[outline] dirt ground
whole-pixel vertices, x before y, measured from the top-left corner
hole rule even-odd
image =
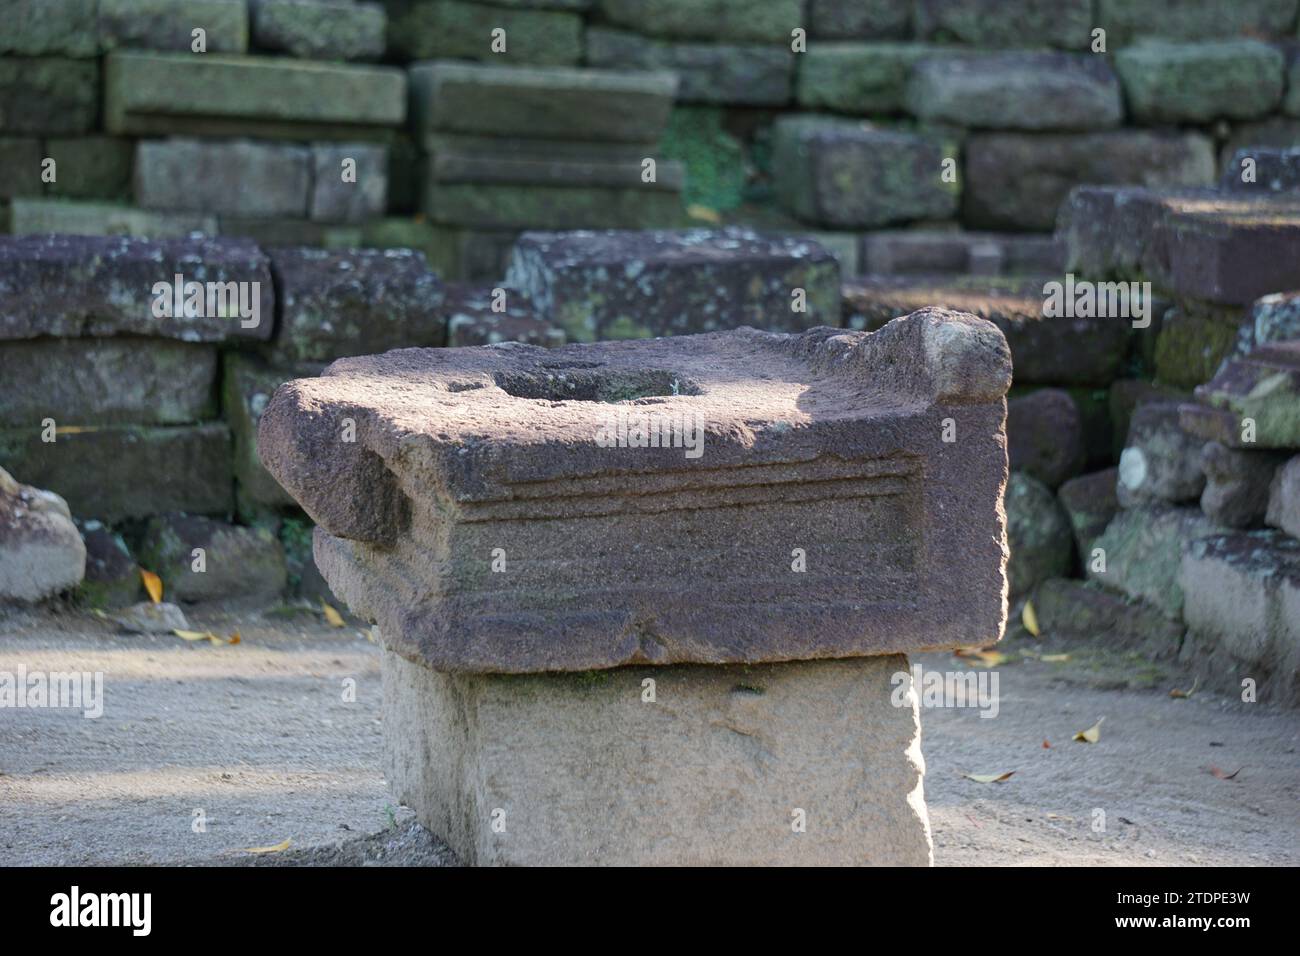
[[[174,636],[129,636],[84,613],[39,611],[0,616],[0,671],[103,671],[105,706],[99,720],[61,709],[0,709],[0,861],[6,864],[455,865],[452,855],[387,794],[381,770],[379,651],[360,627],[331,628],[315,614],[189,612],[192,628],[241,637],[240,644],[191,643]],[[925,709],[922,714],[927,796],[938,865],[1003,864],[1106,865],[1300,865],[1300,713],[1244,703],[1199,690],[1186,699],[1170,698],[1169,689],[1190,687],[1192,677],[1086,647],[1058,647],[1019,635],[1002,646],[1010,659],[998,664],[1000,707],[997,718],[981,718],[977,709]],[[942,654],[918,659],[927,670],[963,670],[972,662]],[[1102,718],[1101,738],[1093,745],[1070,739]],[[962,776],[1010,773],[1002,783],[980,783]],[[258,855],[247,850],[278,846],[289,840],[288,848]]]

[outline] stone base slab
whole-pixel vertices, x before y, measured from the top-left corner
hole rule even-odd
[[[893,674],[909,672],[905,655],[759,665],[636,667],[568,674],[464,675],[437,672],[385,649],[383,657],[385,772],[394,794],[470,865],[930,865],[933,853],[923,792],[918,710],[910,682],[891,685]],[[807,827],[795,832],[800,810]]]

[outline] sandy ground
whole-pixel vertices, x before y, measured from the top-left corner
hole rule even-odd
[[[103,671],[105,715],[93,720],[59,709],[0,709],[0,862],[7,864],[454,864],[454,858],[387,795],[381,769],[379,650],[358,627],[331,628],[312,613],[285,618],[252,613],[189,612],[192,627],[242,635],[239,645],[192,644],[173,636],[129,636],[90,616],[42,611],[0,617],[0,671]],[[1199,690],[1189,699],[1170,699],[1169,688],[1189,686],[1192,678],[1086,648],[1044,646],[1020,636],[1003,646],[1012,659],[998,666],[1000,709],[996,719],[981,718],[978,709],[926,709],[922,715],[927,792],[938,865],[1001,864],[1109,865],[1300,864],[1300,712],[1245,704]],[[928,670],[966,669],[970,663],[944,654],[919,659]],[[1070,740],[1103,716],[1101,739],[1095,745]],[[1015,773],[1003,783],[977,783],[961,775]],[[246,851],[287,841],[288,849],[263,855]],[[1071,657],[1053,664],[1032,658],[1049,651]],[[354,680],[355,700],[344,699]]]

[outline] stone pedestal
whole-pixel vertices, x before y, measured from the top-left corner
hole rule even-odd
[[[468,864],[578,865],[930,865],[931,842],[922,786],[924,767],[916,702],[905,655],[744,666],[629,667],[575,674],[479,675],[442,673],[384,651],[385,774],[395,795]]]
[[[1005,399],[1012,369],[1006,341],[994,324],[966,315],[924,309],[870,334],[822,327],[798,334],[738,331],[548,349],[523,345],[403,350],[334,362],[321,377],[281,385],[259,423],[259,455],[273,475],[316,521],[314,559],[335,595],[380,627],[385,658],[385,737],[389,776],[396,795],[469,864],[928,864],[930,857],[915,706],[906,672],[908,652],[995,642],[1006,619]]]

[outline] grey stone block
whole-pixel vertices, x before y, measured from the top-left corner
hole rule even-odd
[[[387,16],[381,3],[326,2],[318,0],[253,0],[251,12],[253,40],[257,47],[308,59],[325,60],[378,60],[385,52]]]
[[[798,57],[797,98],[800,108],[823,109],[840,113],[863,115],[899,113],[907,109],[907,85],[913,66],[925,58],[941,52],[941,48],[923,44],[883,43],[845,43],[824,42],[813,44]]]
[[[243,140],[223,141],[176,138],[156,141],[141,141],[137,148],[135,168],[135,201],[144,208],[240,216],[306,218],[312,184],[311,150],[301,146]]]
[[[1272,479],[1267,502],[1266,520],[1268,524],[1284,531],[1293,538],[1300,538],[1300,456],[1292,458],[1276,469]]]
[[[956,211],[960,185],[943,179],[943,160],[957,157],[956,147],[926,136],[866,128],[860,123],[797,115],[780,118],[774,128],[773,163],[776,195],[783,208],[807,222],[832,228],[871,228],[908,221],[946,218]]]
[[[99,200],[124,200],[130,198],[135,148],[131,140],[104,136],[80,136],[45,140],[45,155],[55,161],[56,180],[47,185],[47,195],[61,198]]]
[[[525,9],[512,4],[484,4],[467,0],[427,0],[416,3],[389,4],[388,49],[404,60],[433,59],[467,59],[504,63],[507,69],[516,66],[575,66],[583,57],[583,19],[577,12],[563,9]],[[494,50],[494,30],[504,30],[505,50]]]
[[[1247,528],[1260,525],[1270,504],[1270,485],[1283,459],[1275,454],[1231,449],[1219,442],[1212,441],[1205,444],[1201,451],[1200,464],[1206,478],[1206,485],[1200,500],[1202,509],[1208,517],[1225,528]]]
[[[571,341],[647,337],[723,330],[747,325],[791,332],[835,323],[839,296],[839,269],[835,260],[820,245],[804,239],[766,237],[744,229],[701,230],[667,232],[524,233],[516,244],[506,282],[529,295],[540,316],[562,328]],[[803,310],[794,310],[796,290],[803,290]]]
[[[1255,40],[1237,40],[1208,43],[1170,44],[1144,44],[1120,50],[1115,54],[1115,68],[1121,78],[1131,115],[1141,124],[1207,123],[1217,119],[1256,119],[1276,109],[1281,100],[1284,83],[1282,54],[1273,47]]]
[[[1032,476],[1013,471],[1006,487],[1005,504],[1007,527],[1007,541],[1010,554],[1007,570],[1009,593],[1013,597],[1030,593],[1042,580],[1067,575],[1073,562],[1074,546],[1070,522],[1051,490]]]
[[[40,140],[32,138],[0,137],[0,168],[4,174],[0,181],[0,201],[20,197],[37,197],[44,194],[45,185],[42,181],[43,161],[47,155]]]
[[[1019,52],[1007,53],[935,55],[915,65],[908,86],[909,107],[922,121],[988,129],[1048,131],[1089,130],[1118,126],[1124,118],[1119,82],[1104,60],[1091,54]]]
[[[1203,441],[1181,428],[1178,402],[1157,402],[1144,403],[1135,410],[1131,419],[1126,444],[1119,461],[1118,501],[1123,508],[1136,507],[1156,502],[1180,503],[1199,499],[1205,487],[1205,476],[1200,464]]]
[[[0,340],[58,336],[138,334],[200,342],[269,338],[274,320],[273,292],[267,258],[255,245],[237,240],[200,238],[149,241],[130,237],[38,236],[0,237]]]
[[[10,55],[36,57],[59,56],[82,58],[95,57],[99,48],[95,18],[97,0],[4,0],[0,7],[4,28],[0,33],[0,56]]]
[[[1090,560],[1085,566],[1088,577],[1105,587],[1145,601],[1158,608],[1170,619],[1178,619],[1183,613],[1184,591],[1180,584],[1179,568],[1185,544],[1223,531],[1197,508],[1178,508],[1158,506],[1151,508],[1130,508],[1120,510],[1094,546],[1104,552],[1105,570]]]
[[[1220,188],[1226,191],[1247,193],[1300,191],[1300,148],[1274,148],[1257,146],[1238,150],[1229,161],[1220,180]]]
[[[58,58],[30,58],[0,57],[0,134],[15,135],[31,134],[72,135],[87,133],[95,128],[99,112],[100,84],[99,64],[95,61]]]
[[[1058,500],[1068,515],[1081,561],[1085,564],[1092,559],[1092,551],[1097,538],[1102,535],[1119,508],[1116,493],[1118,478],[1117,469],[1112,467],[1073,478],[1063,483],[1058,491]]]
[[[406,73],[393,67],[298,61],[287,58],[169,53],[115,52],[105,59],[105,126],[109,132],[137,136],[165,135],[252,136],[269,138],[350,140],[383,138],[406,120]]]
[[[413,127],[419,139],[434,131],[479,135],[596,142],[655,143],[665,129],[677,89],[676,75],[666,72],[640,72],[557,68],[518,68],[448,62],[414,64],[410,69]]]
[[[1065,49],[1085,49],[1089,47],[1094,20],[1091,0],[918,0],[915,14],[917,34],[922,38],[969,44],[973,46],[1027,48],[1044,46]]]
[[[0,605],[12,602],[36,602],[76,586],[83,578],[86,561],[86,550],[80,534],[72,521],[66,502],[56,494],[20,483],[0,466]]]
[[[1107,30],[1108,45],[1113,48],[1154,38],[1188,41],[1216,41],[1228,37],[1285,36],[1291,34],[1296,20],[1297,0],[1149,0],[1097,0],[1097,25]]]
[[[319,361],[415,346],[440,347],[445,339],[445,328],[439,312],[442,299],[441,284],[420,253],[407,249],[372,250],[368,249],[335,250],[282,248],[270,250],[271,268],[275,278],[279,311],[278,332],[271,351],[278,361]]]
[[[312,176],[308,207],[309,217],[315,221],[356,223],[385,215],[388,194],[388,149],[382,145],[359,144],[315,144],[311,151]]]
[[[678,39],[694,39],[725,43],[757,42],[790,45],[792,29],[804,26],[800,0],[751,0],[744,4],[714,4],[702,9],[697,0],[598,0],[597,8],[603,17],[613,23],[647,35]]]
[[[788,45],[730,45],[711,42],[684,43],[664,42],[624,31],[594,26],[586,30],[586,62],[592,66],[609,69],[671,70],[679,76],[678,101],[685,102],[756,106],[784,106],[791,98],[791,79],[797,57]]]
[[[98,29],[101,47],[106,51],[125,48],[181,52],[197,55],[216,53],[244,53],[248,50],[249,22],[246,0],[96,0]],[[194,30],[203,29],[204,50],[196,49]]]
[[[64,497],[75,515],[112,522],[171,511],[221,515],[229,513],[233,507],[229,432],[224,424],[210,423],[201,425],[174,427],[113,426],[80,428],[57,434],[55,442],[43,442],[40,427],[0,429],[0,465]]]
[[[198,214],[180,214],[143,210],[122,204],[59,199],[25,199],[12,201],[9,213],[9,231],[15,235],[129,236],[139,238],[166,239],[187,237],[195,233],[213,236],[219,232],[215,217]]]
[[[805,17],[810,37],[821,39],[904,39],[910,34],[912,17],[912,3],[900,3],[895,0],[808,0]]]
[[[0,419],[10,426],[39,426],[45,418],[52,418],[61,426],[116,424],[183,424],[211,418],[215,413],[216,348],[162,339],[117,337],[106,339],[43,339],[0,342],[0,378],[6,385],[0,392]]]
[[[622,668],[594,675],[444,675],[387,651],[383,652],[385,775],[396,797],[414,809],[420,822],[447,841],[463,862],[473,865],[930,865],[931,854],[916,703],[906,656],[725,667]],[[646,679],[654,680],[654,702],[643,701]],[[806,819],[804,833],[791,824]]]
[[[264,602],[281,594],[287,585],[287,571],[283,549],[278,539],[265,528],[240,527],[206,517],[172,513],[156,516],[146,526],[139,553],[140,561],[162,578],[165,593],[171,600],[188,601],[236,600]]]
[[[1078,404],[1068,392],[1055,388],[1043,388],[1011,399],[1008,403],[1008,451],[1011,470],[1022,472],[1042,482],[1051,489],[1055,489],[1068,479],[1080,473],[1085,465],[1083,422]]]

